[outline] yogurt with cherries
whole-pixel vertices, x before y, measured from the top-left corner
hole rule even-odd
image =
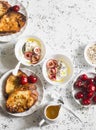
[[[51,59],[49,60],[48,60],[46,64],[47,72],[49,79],[53,81],[59,82],[63,82],[65,77],[68,75],[68,68],[65,62],[61,59],[55,60],[57,59]]]
[[[41,45],[40,41],[36,40],[38,39],[32,38],[28,38],[25,42],[25,43],[23,47],[23,51],[24,57],[26,60],[29,60],[27,61],[31,63],[29,64],[35,64],[39,62],[41,57]]]

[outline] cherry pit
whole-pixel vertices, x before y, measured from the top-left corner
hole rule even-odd
[[[86,105],[95,104],[96,104],[96,77],[95,73],[94,76],[90,77],[89,78],[88,74],[84,74],[86,73],[82,74],[76,79],[76,80],[74,84],[74,88],[76,91],[76,93],[74,95],[75,99],[79,101],[80,103],[80,104],[88,106]]]

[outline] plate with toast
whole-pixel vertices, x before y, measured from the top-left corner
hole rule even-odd
[[[31,114],[38,109],[39,109],[42,102],[44,93],[43,84],[39,77],[33,72],[31,70],[24,68],[20,68],[16,76],[12,74],[12,71],[14,70],[10,70],[3,75],[0,80],[0,105],[2,109],[6,112],[11,115],[20,117],[25,116],[27,116]]]
[[[16,0],[15,1],[11,0],[2,1],[0,0],[0,42],[7,42],[18,37],[21,33],[22,34],[26,27],[27,23],[28,15],[27,17],[27,12],[25,8],[21,3]]]

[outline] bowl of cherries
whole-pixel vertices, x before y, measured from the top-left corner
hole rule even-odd
[[[73,97],[77,103],[84,107],[88,107],[88,106],[96,104],[96,73],[92,72],[84,72],[80,74],[76,77],[76,78],[72,86],[72,93]]]

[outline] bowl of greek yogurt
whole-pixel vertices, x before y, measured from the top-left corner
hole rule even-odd
[[[24,65],[29,66],[35,66],[39,64],[44,60],[46,53],[46,49],[45,45],[41,39],[35,36],[24,36],[26,37],[21,37],[18,41],[15,47],[15,53],[16,57],[18,60],[19,61]]]
[[[46,58],[48,59],[44,62],[42,70],[44,78],[45,78],[47,82],[53,85],[60,85],[68,82],[71,78],[73,74],[73,65],[70,59],[70,58],[63,54],[55,54],[50,56],[48,57],[50,58]]]
[[[91,43],[86,46],[84,52],[84,56],[87,63],[91,66],[96,67],[96,42],[92,43]]]

